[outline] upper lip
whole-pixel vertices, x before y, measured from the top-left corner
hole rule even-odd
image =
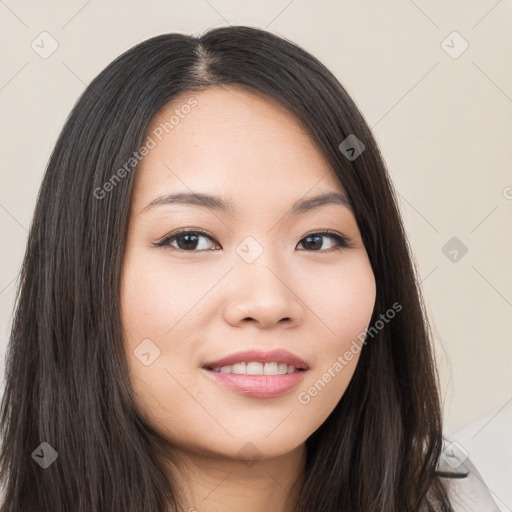
[[[259,349],[254,349],[250,350],[237,352],[222,358],[204,364],[202,368],[217,368],[243,362],[259,362],[263,363],[270,362],[285,363],[288,365],[303,369],[309,369],[308,363],[296,355],[284,349],[276,349],[267,351]]]

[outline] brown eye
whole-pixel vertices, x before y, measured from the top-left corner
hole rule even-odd
[[[317,233],[310,233],[299,242],[299,244],[303,244],[306,250],[318,252],[322,252],[326,251],[337,250],[349,247],[349,243],[347,238],[338,234],[329,232],[319,232]],[[322,250],[318,250],[324,246],[324,238],[329,238],[335,241],[335,243],[326,245],[330,245]]]
[[[182,230],[178,232],[170,234],[158,242],[154,243],[155,246],[179,250],[186,252],[201,252],[211,250],[215,250],[215,240],[212,235],[202,230]],[[327,252],[351,247],[349,240],[345,237],[337,233],[327,232],[321,232],[311,233],[301,239],[298,245],[302,244],[305,250],[317,252]],[[329,239],[335,242],[326,244],[324,239]],[[208,242],[211,241],[210,248]]]
[[[213,250],[208,244],[207,240],[212,242],[215,240],[210,235],[203,231],[199,230],[184,230],[167,236],[160,241],[154,244],[155,246],[162,247],[167,247],[188,252],[201,252],[205,250]],[[177,245],[170,245],[174,243]]]

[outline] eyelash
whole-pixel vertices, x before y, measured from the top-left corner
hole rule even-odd
[[[190,229],[186,228],[170,234],[166,236],[162,239],[152,244],[157,247],[164,247],[183,252],[192,253],[198,253],[215,250],[214,249],[200,250],[201,251],[193,250],[189,251],[170,246],[169,244],[181,236],[191,234],[202,235],[217,243],[217,242],[212,234],[202,229]],[[316,235],[324,235],[334,239],[337,243],[337,246],[333,248],[325,250],[311,251],[309,252],[318,252],[322,253],[342,250],[353,247],[352,244],[348,238],[336,232],[329,230],[324,230],[322,231],[317,231],[306,234],[299,242],[299,243],[311,236]]]

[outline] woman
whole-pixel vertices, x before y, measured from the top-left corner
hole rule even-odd
[[[442,422],[429,330],[396,199],[375,140],[355,104],[337,80],[319,61],[291,42],[252,27],[224,27],[196,37],[170,33],[149,39],[120,56],[94,79],[75,106],[60,135],[46,171],[29,236],[9,349],[1,423],[4,434],[0,469],[6,496],[1,511],[208,511],[214,510],[275,511],[452,511],[446,488],[436,470],[442,453]]]

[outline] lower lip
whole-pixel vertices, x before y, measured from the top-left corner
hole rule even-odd
[[[238,392],[248,396],[262,398],[276,397],[286,393],[299,384],[305,377],[309,370],[295,372],[290,374],[276,375],[258,375],[236,374],[217,372],[202,368],[208,375],[224,387]]]

